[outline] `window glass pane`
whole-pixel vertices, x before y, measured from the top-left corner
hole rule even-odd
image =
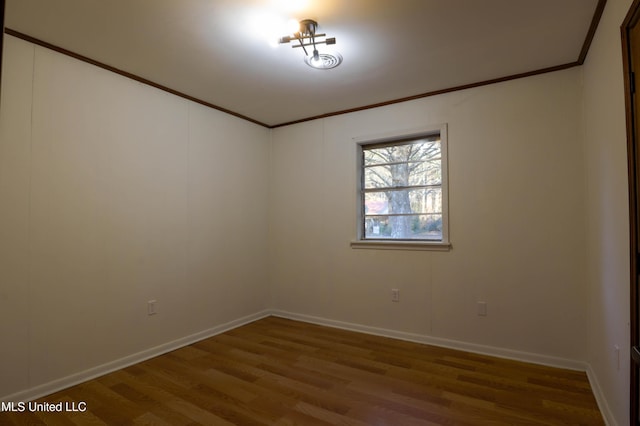
[[[441,146],[439,138],[435,137],[431,139],[421,139],[414,142],[402,143],[386,146],[363,147],[364,166],[403,162],[422,161],[434,159],[441,157]]]
[[[442,132],[411,139],[409,136],[395,141],[360,144],[361,165],[359,234],[360,239],[373,239],[443,241],[447,238],[446,221],[447,208],[446,203],[446,163],[446,133],[441,141]]]
[[[442,189],[438,187],[424,188],[397,190],[366,192],[364,197],[364,215],[403,214],[430,213],[442,213]]]
[[[391,239],[414,240],[425,240],[438,241],[442,240],[442,215],[436,214],[430,215],[383,216],[367,216],[365,220],[365,239]]]
[[[429,185],[440,185],[442,182],[442,175],[441,160],[439,157],[438,159],[426,161],[414,164],[410,163],[409,167],[408,186]]]
[[[423,162],[414,162],[389,165],[380,165],[365,167],[364,172],[364,189],[379,188],[387,188],[426,185],[440,185],[442,180],[441,171],[441,164],[440,159]]]
[[[364,213],[366,215],[384,215],[389,214],[389,199],[386,194],[386,192],[371,192],[365,194]]]
[[[376,188],[384,188],[393,186],[393,176],[391,170],[388,166],[374,166],[372,167],[368,167],[364,169],[364,185],[365,189]]]
[[[411,201],[412,212],[417,213],[442,213],[442,189],[438,186],[433,188],[427,188],[412,190],[409,193],[410,203]]]

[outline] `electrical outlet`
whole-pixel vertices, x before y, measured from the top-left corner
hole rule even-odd
[[[480,316],[487,316],[487,303],[483,301],[478,301],[477,304],[477,315]]]
[[[157,301],[155,300],[149,300],[147,305],[148,311],[148,315],[153,315],[157,314]]]
[[[393,289],[391,290],[392,294],[392,301],[395,302],[399,302],[400,300],[400,293],[399,289]]]

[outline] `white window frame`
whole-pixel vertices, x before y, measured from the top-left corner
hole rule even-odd
[[[451,244],[449,238],[449,223],[448,214],[449,210],[448,183],[448,143],[447,124],[439,124],[415,129],[394,131],[382,134],[358,137],[353,138],[355,144],[357,163],[357,193],[356,198],[357,202],[356,209],[357,214],[356,225],[356,237],[351,242],[351,247],[355,249],[427,250],[446,251],[451,250]],[[441,143],[442,199],[442,241],[416,240],[366,239],[363,233],[364,225],[363,203],[362,190],[364,168],[362,150],[365,145],[399,142],[431,136],[439,134]]]

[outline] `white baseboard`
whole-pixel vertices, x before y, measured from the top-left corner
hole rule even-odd
[[[475,353],[554,367],[580,371],[586,371],[588,366],[585,362],[539,354],[471,343],[412,333],[403,332],[387,329],[339,321],[318,317],[277,310],[272,310],[270,314],[274,316],[342,329],[425,344],[454,349]]]
[[[294,320],[381,336],[454,349],[475,353],[560,368],[586,372],[593,393],[606,426],[619,426],[608,404],[604,393],[590,364],[580,361],[526,352],[459,341],[412,333],[403,332],[328,319],[319,317],[277,310],[271,310],[271,315]]]
[[[161,345],[112,361],[68,376],[12,394],[0,397],[0,401],[24,402],[33,400],[112,372],[180,348],[204,339],[217,335],[271,315],[271,311],[265,310],[211,328]]]
[[[443,347],[538,364],[586,372],[605,423],[609,426],[617,426],[595,374],[587,363],[574,360],[471,343],[418,334],[368,326],[278,310],[263,310],[263,311],[234,320],[188,336],[115,360],[87,370],[9,395],[0,397],[0,401],[9,402],[30,401],[132,365],[236,328],[271,315],[294,320],[369,334]]]
[[[598,381],[595,373],[589,364],[586,372],[595,398],[606,425],[609,426],[618,426],[618,424],[614,417],[613,413],[611,411],[601,387]]]

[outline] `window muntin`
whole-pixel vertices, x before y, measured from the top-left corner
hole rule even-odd
[[[441,131],[413,138],[381,143],[366,143],[359,145],[361,166],[360,199],[360,240],[446,242],[446,144],[441,138]]]

